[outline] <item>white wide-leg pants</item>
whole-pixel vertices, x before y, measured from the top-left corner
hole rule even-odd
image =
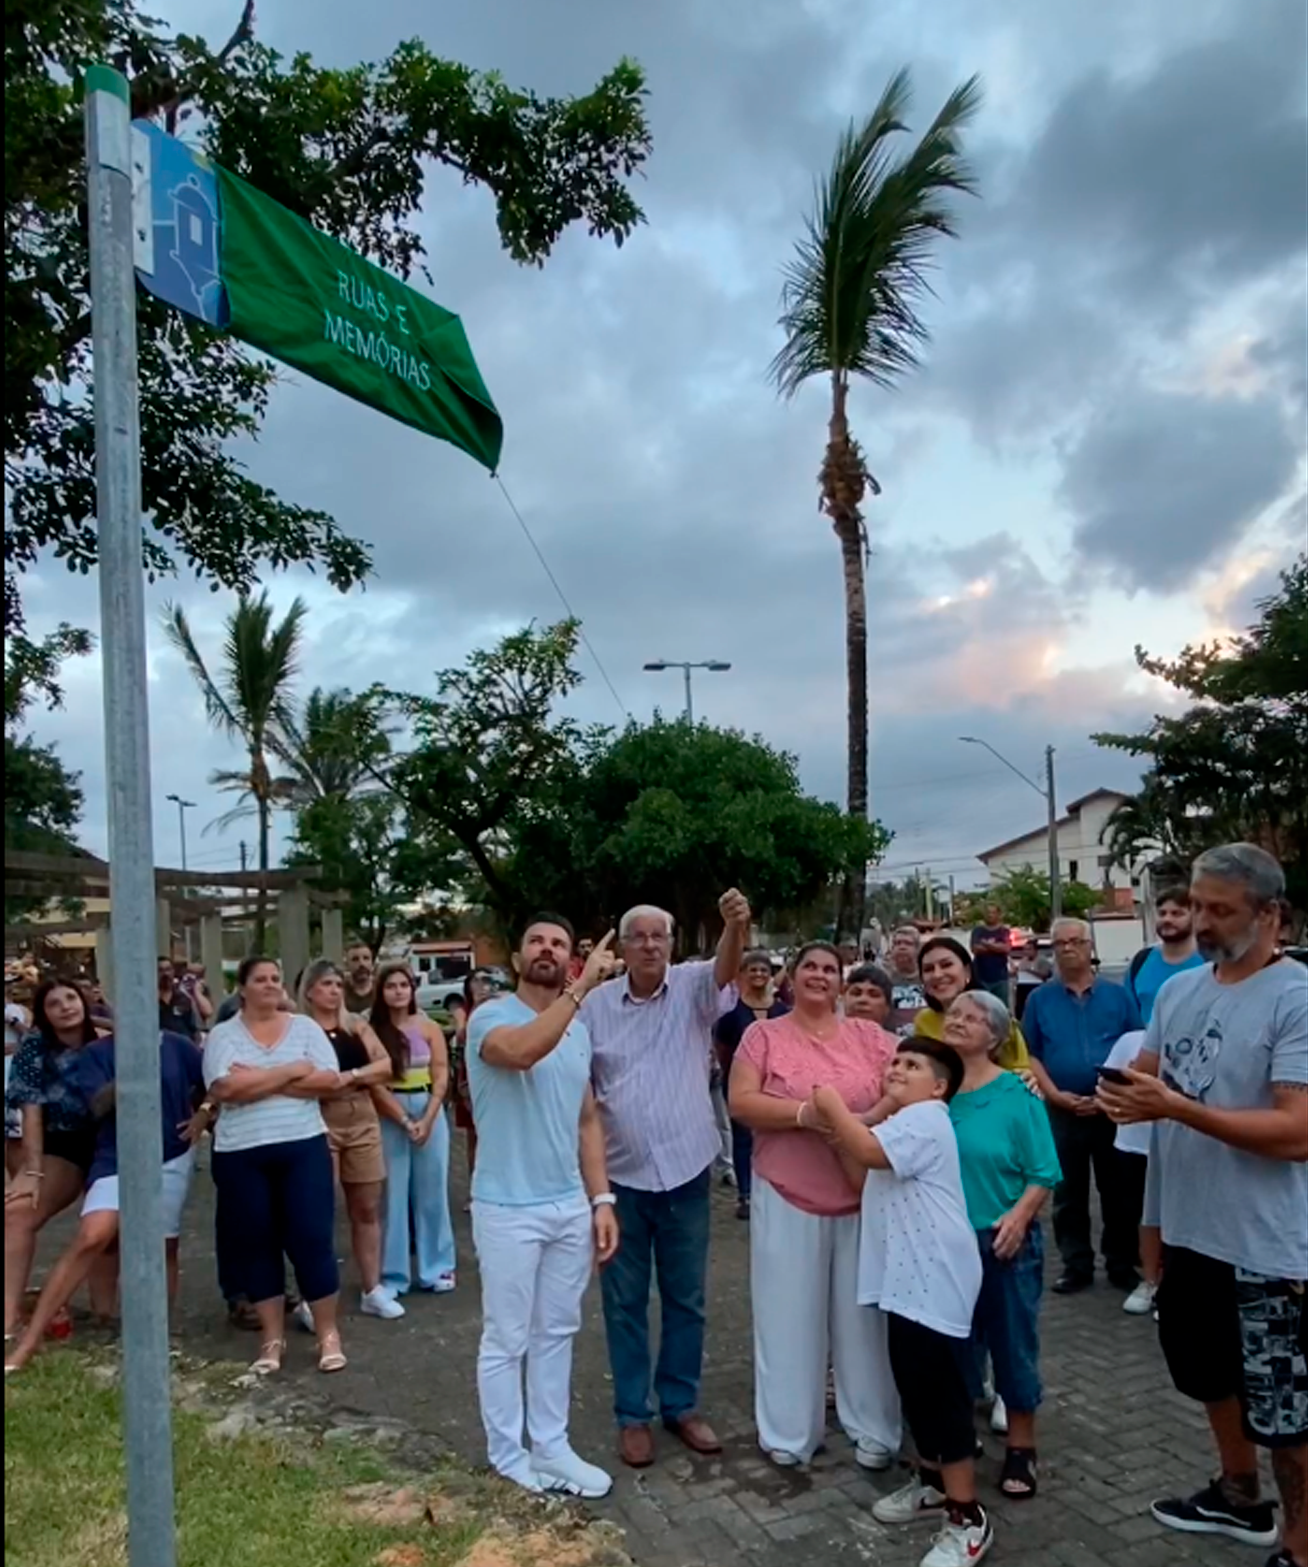
[[[573,1340],[581,1325],[581,1305],[594,1260],[590,1204],[584,1196],[570,1202],[512,1207],[473,1201],[472,1224],[482,1283],[483,1327],[478,1363],[478,1389],[490,1464],[498,1473],[511,1474],[525,1465],[523,1375],[526,1368],[526,1424],[534,1454],[552,1458],[567,1446]]]
[[[754,1328],[756,1420],[761,1448],[809,1461],[825,1438],[827,1368],[833,1364],[838,1418],[852,1441],[865,1438],[892,1452],[900,1446],[901,1422],[899,1402],[888,1357],[884,1314],[856,1303],[860,1215],[822,1218],[797,1209],[755,1172],[750,1230],[752,1307]]]

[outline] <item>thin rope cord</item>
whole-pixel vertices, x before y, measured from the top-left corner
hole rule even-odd
[[[629,719],[631,716],[585,630],[583,623],[572,607],[557,578],[500,475],[496,473],[494,477],[511,510],[568,615],[578,626],[579,638],[593,660],[605,684],[625,717]]]

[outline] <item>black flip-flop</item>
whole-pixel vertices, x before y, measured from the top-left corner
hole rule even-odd
[[[1006,1498],[1019,1501],[1032,1499],[1036,1496],[1038,1487],[1038,1463],[1035,1449],[1008,1447],[1006,1451],[999,1482],[999,1489]]]

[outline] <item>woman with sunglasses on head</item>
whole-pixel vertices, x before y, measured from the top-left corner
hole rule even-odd
[[[413,1284],[411,1241],[416,1252],[418,1289],[445,1294],[456,1287],[456,1252],[448,1198],[450,1132],[444,1106],[449,1080],[448,1051],[443,1031],[417,1007],[415,979],[405,965],[391,965],[379,971],[370,1022],[390,1061],[390,1079],[374,1090],[381,1126],[387,1171],[386,1209],[382,1264],[382,1284],[394,1297],[407,1293]]]
[[[971,954],[960,942],[948,936],[932,936],[921,945],[918,958],[926,1004],[914,1021],[914,1031],[918,1036],[940,1040],[944,1039],[945,1016],[954,1000],[965,992],[972,993],[986,988],[975,979]],[[1010,1016],[1009,1029],[996,1058],[998,1065],[1007,1070],[1030,1074],[1031,1058],[1022,1030]]]
[[[348,1081],[322,1028],[310,1018],[288,1013],[281,970],[276,960],[250,956],[238,970],[239,1014],[211,1031],[202,1060],[209,1101],[219,1106],[212,1161],[218,1193],[217,1222],[225,1270],[238,1293],[252,1302],[260,1321],[261,1351],[252,1369],[260,1376],[279,1372],[285,1351],[286,1284],[285,1261],[289,1257],[319,1340],[319,1370],[330,1374],[346,1368],[337,1319],[339,1275],[334,1242],[334,1178],[321,1101],[339,1092]]]
[[[389,1079],[392,1063],[368,1022],[348,1012],[344,974],[333,961],[324,958],[309,964],[298,984],[299,1011],[321,1027],[334,1049],[342,1078],[342,1088],[321,1100],[334,1165],[350,1222],[353,1250],[362,1285],[361,1312],[386,1321],[403,1317],[405,1308],[381,1285],[382,1205],[386,1174],[380,1123],[371,1091]]]
[[[755,1401],[760,1447],[781,1468],[807,1464],[825,1437],[828,1364],[834,1365],[837,1414],[863,1468],[888,1469],[900,1439],[899,1405],[889,1363],[884,1318],[858,1305],[857,1277],[861,1202],[811,1111],[814,1089],[830,1085],[854,1115],[866,1115],[882,1100],[884,1072],[896,1049],[897,1039],[875,1023],[839,1015],[843,968],[838,950],[823,941],[801,946],[793,965],[794,1005],[791,1013],[751,1024],[733,1060],[730,1084],[730,1113],[754,1133],[751,1211],[751,1297],[754,1317]]]
[[[55,1217],[81,1197],[95,1155],[96,1123],[76,1078],[77,1057],[99,1037],[85,992],[73,981],[52,978],[38,987],[32,1004],[33,1028],[14,1056],[6,1093],[6,1108],[21,1114],[21,1137],[15,1172],[5,1191],[5,1337],[11,1338],[19,1321],[34,1258],[37,1234]],[[93,1304],[99,1315],[112,1315],[114,1294],[112,1258],[93,1282]]]

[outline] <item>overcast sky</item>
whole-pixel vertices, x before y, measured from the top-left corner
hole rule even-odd
[[[843,123],[868,111],[895,67],[913,67],[919,127],[957,81],[979,71],[987,98],[971,144],[982,196],[960,206],[961,239],[943,248],[926,368],[894,392],[856,392],[852,420],[885,493],[869,506],[873,809],[896,835],[885,864],[895,876],[919,863],[974,880],[977,851],[1039,825],[1042,802],[960,734],[983,736],[1033,774],[1047,742],[1058,747],[1060,801],[1138,777],[1130,761],[1091,746],[1090,731],[1139,726],[1167,697],[1133,665],[1135,643],[1161,653],[1242,623],[1305,537],[1308,172],[1308,14],[1301,0],[879,0],[481,0],[476,6],[416,0],[264,0],[257,25],[265,42],[339,66],[382,57],[405,37],[543,92],[583,92],[624,53],[646,66],[655,150],[637,192],[650,220],[623,249],[569,232],[543,271],[518,268],[498,251],[491,199],[438,169],[430,180],[424,225],[438,302],[460,313],[507,432],[502,472],[630,715],[680,710],[680,676],[643,673],[650,658],[730,660],[732,672],[697,679],[697,713],[796,751],[807,789],[840,800],[844,785],[843,604],[837,544],[815,504],[827,409],[821,385],[782,405],[768,387],[780,273]],[[498,490],[469,458],[289,373],[248,464],[290,499],[327,509],[375,550],[376,578],[346,599],[301,572],[269,580],[279,603],[301,592],[312,606],[303,684],[429,686],[432,672],[529,619],[555,620],[560,604]],[[186,604],[202,646],[215,652],[228,598],[185,581],[151,590],[152,765],[158,862],[177,863],[176,791],[192,799],[192,862],[234,865],[241,831],[198,837],[223,806],[206,777],[235,760],[158,631],[156,610],[173,595]],[[104,847],[99,665],[88,659],[67,670],[67,708],[34,723],[84,773],[87,845]],[[28,584],[33,624],[96,620],[94,586],[49,565]],[[226,37],[237,0],[166,0],[152,8],[185,29]],[[587,721],[622,722],[623,713],[589,659],[574,710]]]

